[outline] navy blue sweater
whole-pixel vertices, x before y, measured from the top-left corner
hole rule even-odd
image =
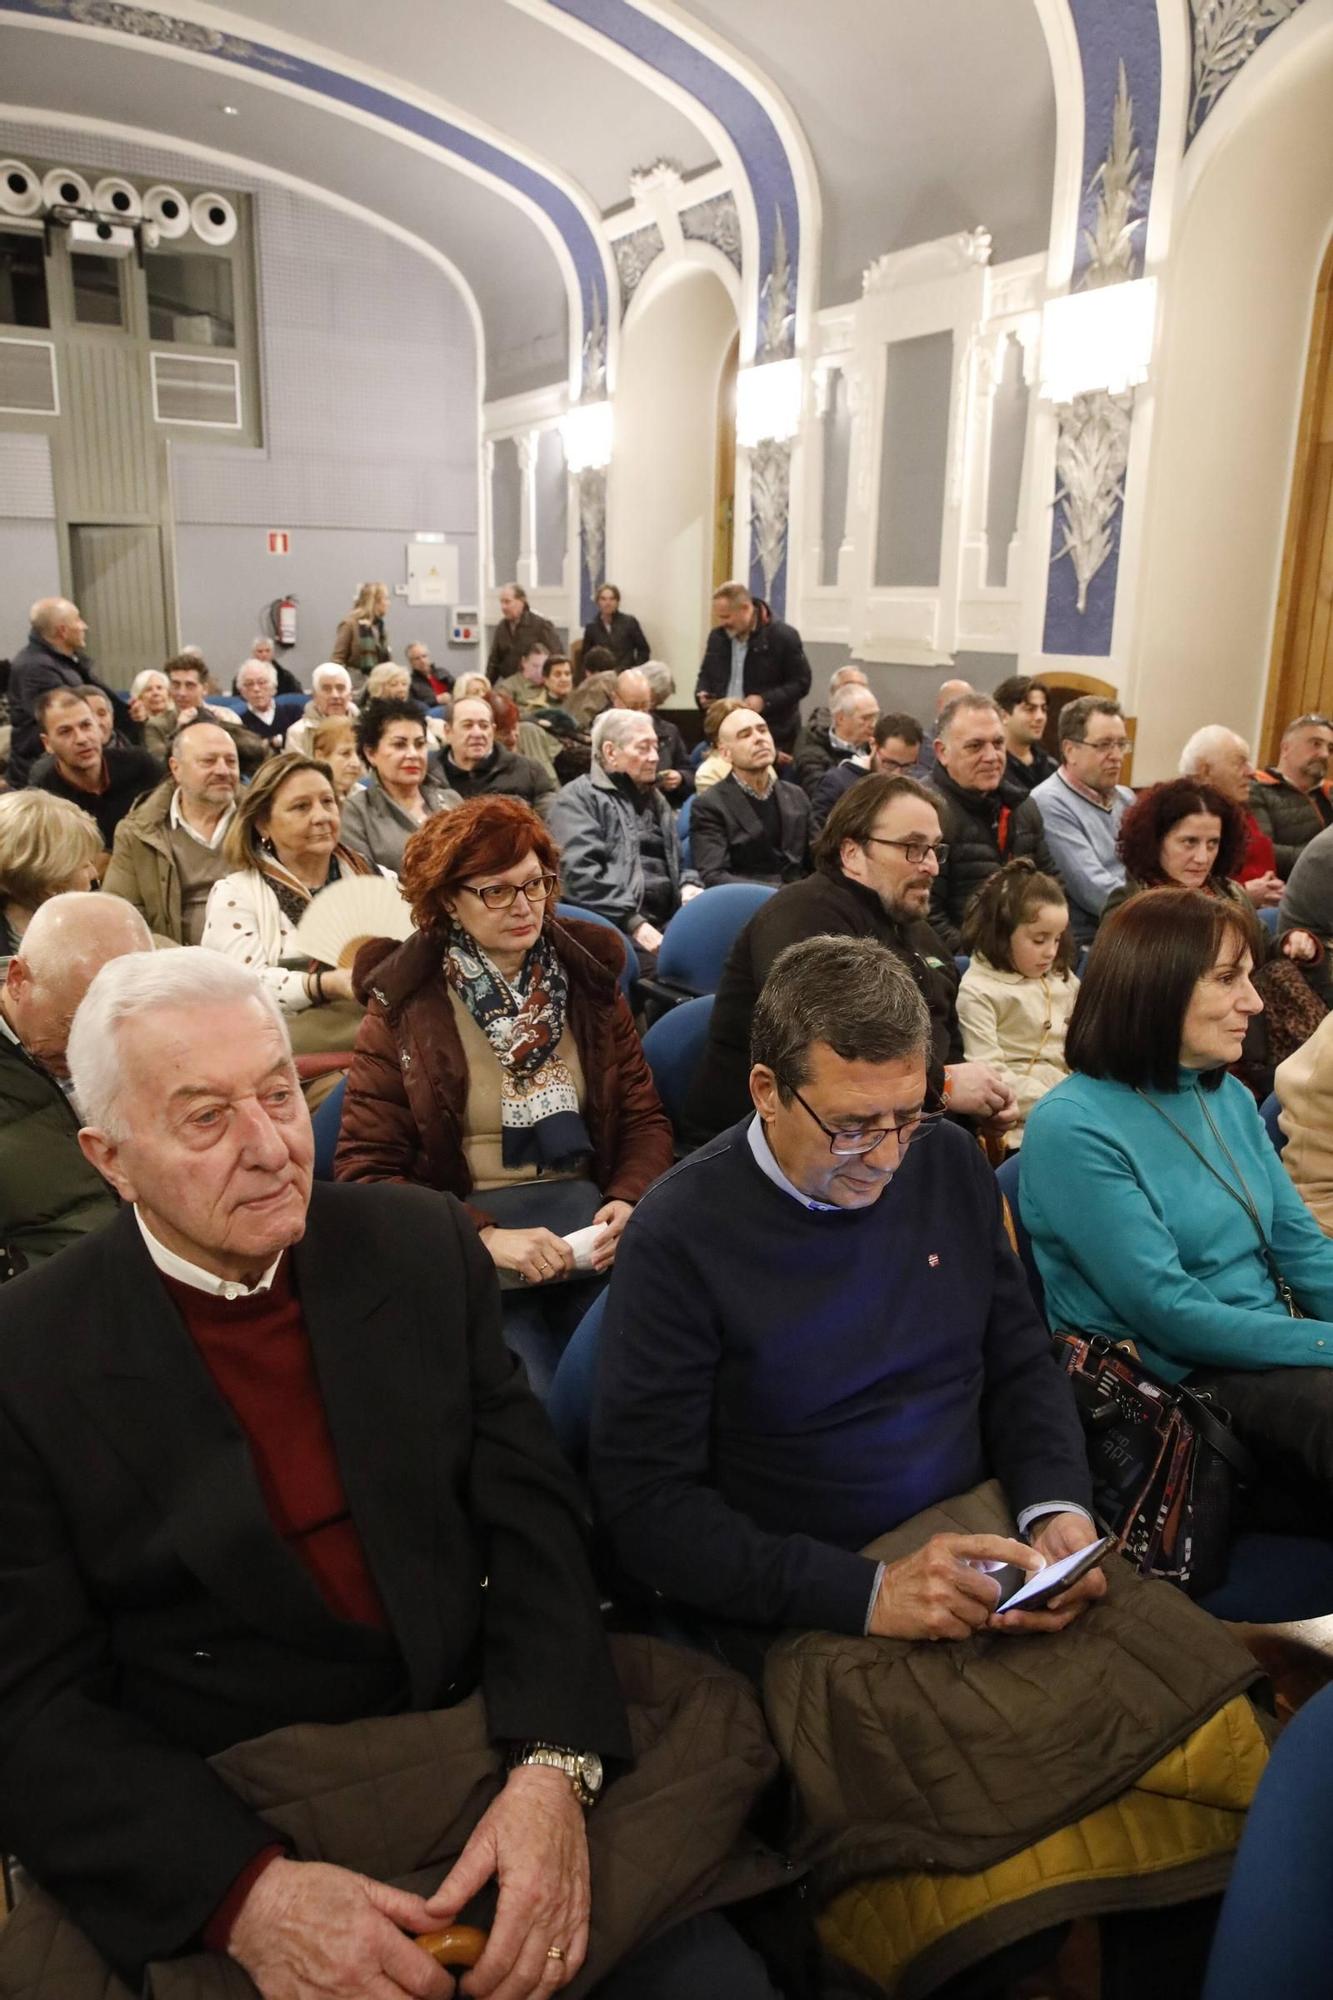
[[[639,1201],[614,1263],[593,1432],[592,1475],[598,1509],[625,1571],[671,1598],[739,1624],[863,1631],[876,1564],[856,1551],[926,1507],[997,1475],[1015,1512],[1054,1499],[1091,1507],[1089,1479],[1079,1419],[1003,1227],[1001,1196],[975,1140],[947,1123],[912,1145],[895,1179],[870,1209],[814,1213],[770,1181],[752,1157],[746,1120],[677,1166]]]

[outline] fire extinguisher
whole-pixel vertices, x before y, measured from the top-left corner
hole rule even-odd
[[[286,649],[295,645],[297,637],[297,599],[289,595],[271,603],[268,608],[267,617],[269,627],[277,644]]]

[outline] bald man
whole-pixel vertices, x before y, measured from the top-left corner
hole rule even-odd
[[[961,678],[951,678],[944,681],[937,690],[934,712],[936,723],[948,705],[963,695],[972,695],[975,691],[970,682]],[[920,756],[920,774],[924,782],[929,782],[937,764],[933,740],[936,732],[933,727],[926,730]]]
[[[29,639],[11,661],[8,697],[13,732],[6,776],[11,790],[26,786],[32,764],[43,752],[36,707],[40,695],[56,687],[92,687],[100,689],[112,700],[116,726],[133,741],[139,741],[139,728],[130,721],[127,707],[94,674],[85,649],[88,628],[75,604],[61,597],[40,599],[31,606]]]
[[[8,966],[0,992],[0,1259],[5,1277],[42,1262],[111,1218],[118,1204],[109,1187],[85,1159],[78,1144],[79,1115],[68,1094],[66,1044],[73,1015],[97,972],[112,958],[154,948],[142,916],[121,898],[98,893],[67,893],[52,898],[38,908]]]

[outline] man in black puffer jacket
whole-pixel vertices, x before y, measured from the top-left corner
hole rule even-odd
[[[932,887],[929,921],[953,954],[965,951],[960,927],[969,901],[986,880],[1012,858],[1029,856],[1040,871],[1060,879],[1047,845],[1039,808],[1016,786],[1005,778],[1006,742],[1002,713],[989,697],[972,694],[959,696],[942,711],[937,725],[936,766],[929,785],[938,799],[942,832],[949,850]]]

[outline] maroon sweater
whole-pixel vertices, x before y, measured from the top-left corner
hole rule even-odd
[[[159,1274],[214,1382],[244,1432],[274,1528],[308,1570],[329,1610],[338,1618],[387,1630],[386,1614],[349,1509],[322,1400],[301,1305],[294,1288],[290,1258],[284,1254],[268,1292],[230,1301]],[[235,1920],[258,1876],[283,1850],[277,1843],[256,1856],[239,1875],[204,1930],[203,1941],[208,1949],[225,1952]]]

